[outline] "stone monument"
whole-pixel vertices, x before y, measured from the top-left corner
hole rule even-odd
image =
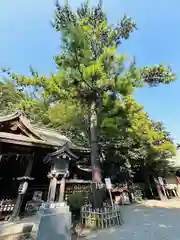
[[[37,234],[37,240],[71,240],[71,213],[69,210],[69,206],[68,206],[64,203],[46,203],[44,204],[43,204],[39,211],[40,218],[40,222]]]

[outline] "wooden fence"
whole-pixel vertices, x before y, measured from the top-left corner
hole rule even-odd
[[[100,209],[94,209],[90,206],[83,206],[81,210],[81,222],[83,226],[88,228],[95,229],[102,229],[111,227],[121,225],[123,222],[120,209],[120,206],[116,205],[112,206],[105,206],[104,208]]]
[[[1,201],[0,202],[0,220],[3,220],[7,218],[11,215],[15,205],[15,201],[9,200],[3,200]]]

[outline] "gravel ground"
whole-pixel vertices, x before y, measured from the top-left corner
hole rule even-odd
[[[106,240],[111,240],[109,239],[118,240],[176,240],[180,240],[180,199],[175,200],[159,201],[147,201],[142,204],[136,205],[122,206],[122,214],[124,223],[121,227],[112,229],[108,229],[97,232],[92,233],[85,239]]]

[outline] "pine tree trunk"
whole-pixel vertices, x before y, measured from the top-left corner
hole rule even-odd
[[[90,114],[90,132],[91,150],[91,157],[92,175],[92,181],[95,183],[100,183],[101,181],[101,174],[99,160],[98,146],[97,133],[97,117],[96,104],[94,101],[91,105]]]
[[[92,206],[94,209],[103,207],[103,197],[101,196],[101,192],[98,188],[98,184],[96,183],[101,183],[101,174],[99,160],[98,144],[97,133],[97,117],[96,104],[94,101],[91,105],[90,114],[90,134],[91,152],[91,157],[92,175]]]

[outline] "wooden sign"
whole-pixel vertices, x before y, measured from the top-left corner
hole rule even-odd
[[[113,207],[113,201],[111,191],[112,187],[111,180],[110,178],[105,178],[105,182],[107,190],[108,190],[111,202],[111,203]]]
[[[106,188],[109,190],[113,189],[112,188],[111,179],[109,178],[105,178],[105,180]]]

